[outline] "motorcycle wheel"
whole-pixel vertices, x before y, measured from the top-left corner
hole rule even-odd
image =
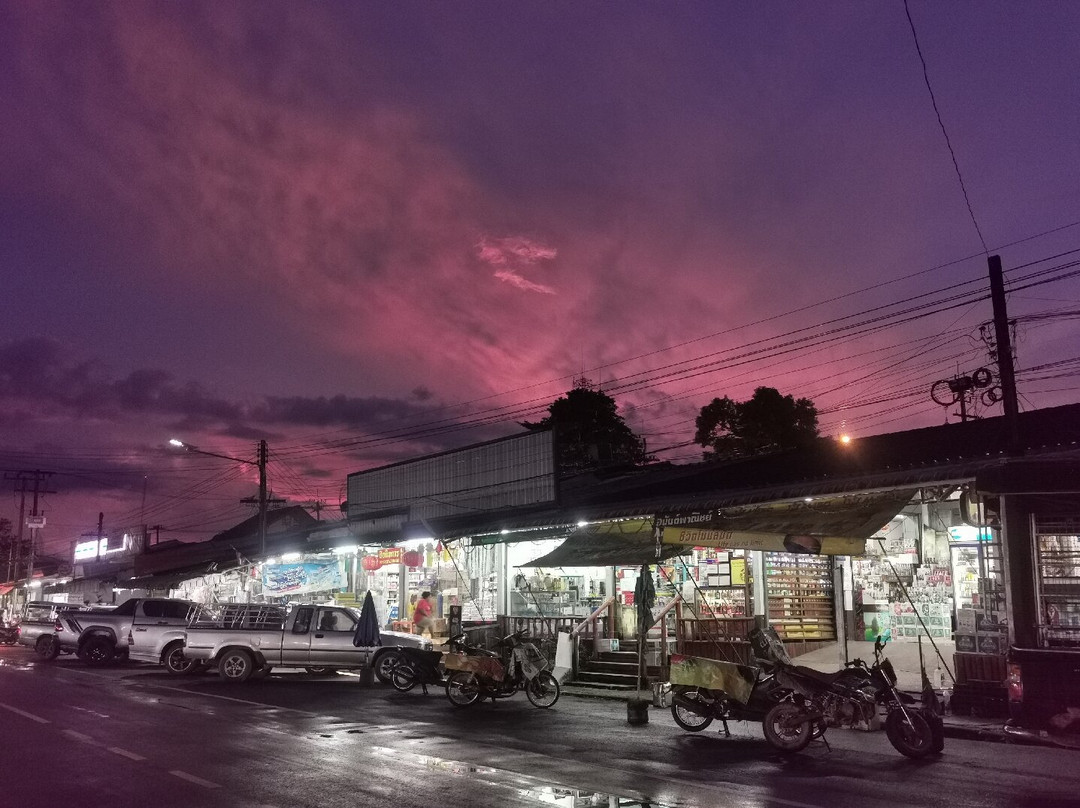
[[[480,691],[479,682],[475,674],[465,671],[456,671],[449,678],[446,685],[446,694],[449,701],[455,706],[462,707],[471,705],[480,700]]]
[[[526,683],[525,691],[527,699],[537,708],[548,708],[552,706],[558,701],[561,691],[558,681],[549,671],[544,670]]]
[[[935,752],[935,742],[934,731],[926,717],[916,710],[907,710],[907,716],[910,722],[904,717],[904,711],[898,709],[890,712],[886,719],[885,728],[889,741],[901,754],[914,759],[920,759]]]
[[[407,692],[413,689],[419,680],[416,671],[408,661],[402,660],[394,666],[391,673],[390,682],[395,689],[401,692]]]
[[[798,717],[804,713],[800,708],[789,702],[781,702],[770,708],[763,720],[763,729],[765,737],[769,744],[779,751],[793,753],[805,749],[814,736],[813,723],[808,719],[799,721]]]
[[[686,731],[695,732],[705,730],[714,720],[707,707],[702,705],[703,713],[696,713],[678,704],[673,698],[671,709],[673,718],[678,725]],[[695,701],[699,700],[699,695],[695,692],[683,694],[684,698]]]

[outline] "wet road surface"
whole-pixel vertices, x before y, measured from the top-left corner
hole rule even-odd
[[[647,726],[628,726],[625,703],[563,697],[551,710],[538,710],[522,697],[460,709],[449,704],[440,690],[401,694],[384,685],[365,687],[352,676],[316,677],[291,672],[236,686],[209,675],[175,678],[152,666],[126,664],[91,670],[70,656],[43,664],[24,648],[0,648],[0,738],[5,774],[0,790],[0,806],[41,805],[304,807],[365,806],[570,806],[786,806],[790,808],[831,808],[835,806],[938,806],[979,808],[1080,805],[1080,752],[949,739],[944,756],[928,761],[910,761],[894,751],[882,733],[830,730],[828,746],[817,742],[799,755],[782,756],[765,745],[758,725],[731,725],[736,737],[726,739],[713,728],[695,735],[678,729],[667,710],[652,709]]]

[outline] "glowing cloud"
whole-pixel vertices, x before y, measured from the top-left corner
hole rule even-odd
[[[558,255],[557,250],[524,237],[510,237],[493,240],[484,237],[477,246],[478,256],[481,260],[496,268],[495,277],[523,290],[547,294],[556,294],[553,287],[531,281],[522,276],[520,270],[543,260],[551,261]]]

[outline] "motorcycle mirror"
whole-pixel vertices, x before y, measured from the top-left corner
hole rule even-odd
[[[875,642],[875,651],[880,651],[885,647],[885,643],[880,635],[877,635]]]

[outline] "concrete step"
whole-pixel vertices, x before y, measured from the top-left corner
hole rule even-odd
[[[636,673],[617,674],[586,671],[579,671],[572,682],[577,685],[596,686],[604,685],[618,689],[632,689],[636,687],[637,678]]]

